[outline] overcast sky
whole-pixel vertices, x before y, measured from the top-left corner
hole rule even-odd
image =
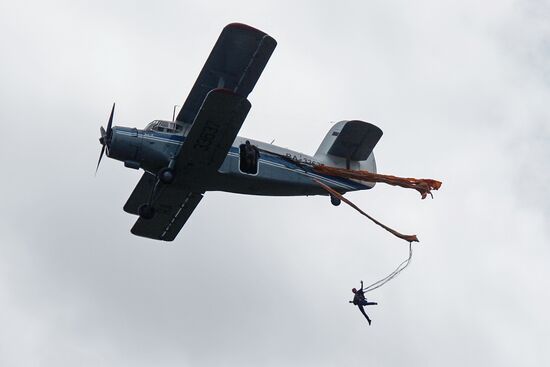
[[[0,366],[324,366],[368,364],[374,366],[541,366],[550,364],[550,291],[550,166],[550,3],[546,1],[338,1],[328,5],[313,1],[209,1],[208,5],[182,1],[0,1],[0,117],[4,133],[0,147],[2,210],[0,217]],[[397,278],[368,296],[380,304],[367,309],[374,323],[370,327],[349,301],[352,287],[379,280],[407,256],[407,244],[375,226],[345,205],[334,208],[326,197],[277,198],[208,193],[176,240],[167,244],[132,236],[129,231],[135,218],[121,210],[141,174],[123,167],[119,161],[104,159],[97,178],[93,176],[100,149],[99,126],[106,124],[112,102],[116,100],[115,125],[143,127],[154,118],[171,119],[173,105],[182,104],[223,26],[236,20],[268,32],[279,44],[250,98],[253,107],[239,134],[313,154],[334,120],[361,119],[377,124],[385,133],[375,150],[379,172],[404,176],[435,178],[444,182],[434,199],[421,201],[417,192],[378,185],[373,190],[346,195],[370,214],[401,231],[419,235],[411,265]]]

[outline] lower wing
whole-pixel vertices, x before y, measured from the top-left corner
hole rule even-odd
[[[204,193],[184,190],[172,185],[166,185],[158,184],[162,186],[156,192],[152,206],[155,214],[149,219],[139,218],[131,230],[134,235],[158,240],[169,241],[173,241],[179,232],[185,224],[202,198]],[[134,214],[138,214],[139,210],[138,202],[142,204],[147,202],[151,187],[146,184],[141,188],[143,177],[123,209]],[[133,195],[137,192],[142,193],[146,193],[147,196],[143,196]],[[143,175],[150,175],[146,173]]]

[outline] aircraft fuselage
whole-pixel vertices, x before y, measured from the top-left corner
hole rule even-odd
[[[231,147],[223,163],[214,175],[201,176],[197,175],[200,179],[191,174],[183,180],[181,179],[173,184],[184,184],[186,188],[201,191],[222,191],[236,193],[256,195],[282,196],[327,195],[326,191],[311,179],[319,180],[340,192],[344,192],[368,189],[373,186],[353,180],[322,175],[313,171],[310,165],[321,163],[316,161],[314,157],[271,144],[242,137],[237,137]],[[154,175],[161,169],[167,166],[177,156],[186,137],[180,133],[171,133],[116,126],[113,130],[113,136],[108,152],[109,157],[124,162],[126,167],[137,169],[141,168]],[[257,165],[248,172],[243,171],[241,149],[247,141],[258,150]]]

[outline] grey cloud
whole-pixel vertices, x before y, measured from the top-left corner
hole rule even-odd
[[[1,146],[3,213],[0,227],[0,364],[14,366],[39,365],[157,365],[322,366],[367,363],[375,365],[546,365],[550,360],[546,345],[550,331],[547,259],[549,255],[548,125],[547,47],[550,33],[543,19],[548,9],[544,2],[372,2],[361,4],[346,1],[323,6],[315,2],[251,2],[195,4],[169,1],[154,5],[143,2],[28,2],[1,4],[0,42],[6,50],[0,62],[0,114],[6,134]],[[356,117],[376,123],[386,132],[376,149],[379,170],[383,173],[440,178],[445,183],[433,200],[420,201],[416,193],[381,186],[348,196],[376,217],[405,232],[417,232],[420,238],[411,266],[396,279],[370,296],[381,304],[370,309],[374,322],[370,329],[347,301],[359,278],[369,282],[382,278],[406,256],[406,246],[346,207],[333,208],[325,198],[265,198],[209,192],[175,243],[166,246],[129,235],[132,219],[121,208],[140,175],[107,159],[96,178],[92,177],[99,152],[98,127],[107,120],[111,102],[117,101],[116,124],[143,126],[153,118],[170,118],[172,105],[182,103],[222,26],[232,21],[243,21],[270,33],[280,42],[251,98],[253,107],[241,133],[312,154],[330,126],[329,121]]]

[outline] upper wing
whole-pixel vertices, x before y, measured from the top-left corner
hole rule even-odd
[[[153,202],[154,216],[150,219],[139,218],[131,230],[134,235],[160,240],[169,241],[173,241],[192,213],[204,195],[198,192],[192,192],[187,190],[183,190],[173,185],[162,185],[158,190]],[[125,207],[126,212],[129,204],[142,182],[141,180]],[[147,201],[148,195],[142,198],[141,205]],[[128,207],[133,210],[134,208]]]
[[[196,181],[200,175],[216,172],[223,162],[239,130],[251,107],[250,103],[246,98],[224,89],[215,89],[208,93],[183,144],[177,157],[175,166],[176,174],[175,183],[183,184],[190,175]]]
[[[235,23],[228,25],[224,28],[200,73],[193,87],[177,117],[178,121],[189,123],[193,122],[206,96],[212,89],[221,88],[228,89],[242,96],[247,97],[254,87],[276,46],[276,42],[273,38],[261,31],[243,24]]]

